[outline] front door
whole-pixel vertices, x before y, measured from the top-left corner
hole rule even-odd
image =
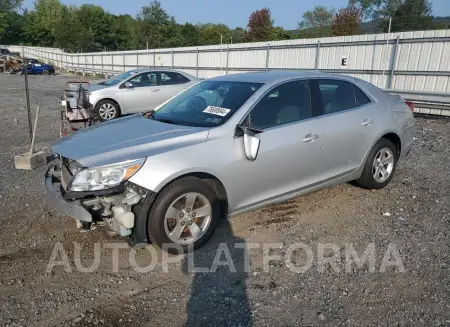
[[[134,113],[147,111],[156,108],[161,103],[159,94],[160,88],[158,84],[157,73],[153,72],[146,72],[133,77],[127,81],[131,83],[133,87],[131,88],[125,88],[123,82],[121,89],[123,107],[122,110],[125,113]]]
[[[242,137],[234,138],[234,152],[235,162],[233,166],[236,181],[232,191],[238,211],[251,207],[270,200],[283,194],[287,195],[315,183],[320,180],[320,162],[321,152],[320,125],[311,106],[308,81],[304,80],[283,83],[275,87],[258,102],[243,123],[264,132],[257,135],[261,141],[257,158],[253,161],[247,160],[244,153]]]

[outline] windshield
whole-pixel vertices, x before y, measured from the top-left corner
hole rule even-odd
[[[102,84],[108,86],[112,86],[117,84],[125,80],[134,75],[135,75],[135,72],[127,72],[120,74],[104,82],[98,84]]]
[[[155,112],[151,117],[156,120],[162,121],[179,125],[203,127],[213,127],[225,123],[254,93],[264,84],[258,83],[215,81],[204,81],[197,84],[174,98]]]

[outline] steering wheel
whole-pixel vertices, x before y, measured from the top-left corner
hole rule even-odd
[[[199,96],[194,96],[188,101],[186,107],[186,111],[189,112],[201,113],[207,106],[206,100],[203,98]]]

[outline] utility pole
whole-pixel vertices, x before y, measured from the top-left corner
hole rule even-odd
[[[233,44],[233,37],[231,35],[230,40],[230,44]]]
[[[222,74],[222,58],[223,42],[223,34],[219,33],[220,35],[220,74]]]

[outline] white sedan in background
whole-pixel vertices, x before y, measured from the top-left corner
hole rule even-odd
[[[201,80],[186,73],[178,71],[166,69],[154,69],[146,68],[127,71],[108,80],[91,86],[89,100],[99,120],[104,121],[110,120],[126,114],[148,111],[154,109],[166,101],[182,91],[199,82]]]

